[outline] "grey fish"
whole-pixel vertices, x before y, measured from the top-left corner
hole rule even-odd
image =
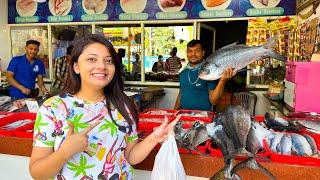
[[[189,131],[188,133],[188,130],[182,128],[182,122],[180,121],[178,121],[174,128],[175,137],[176,141],[178,147],[188,147],[191,143],[191,136]]]
[[[257,136],[256,137],[256,132],[254,128],[252,126],[248,134],[246,144],[246,150],[247,150],[252,153],[255,154],[259,151],[258,150],[262,148],[262,143],[261,145]]]
[[[223,155],[225,164],[223,168],[212,176],[210,179],[241,179],[236,173],[237,170],[247,167],[247,168],[256,169],[260,170],[271,178],[273,178],[273,175],[254,160],[257,156],[255,154],[258,150],[259,146],[261,147],[264,138],[270,136],[271,131],[265,129],[260,125],[257,127],[253,126],[256,124],[251,121],[250,113],[242,107],[243,106],[229,106],[226,111],[220,114],[215,118],[214,122],[210,124],[206,124],[206,128],[209,136],[220,148]],[[242,166],[238,166],[233,172],[233,161],[236,155],[240,155],[238,154],[243,154],[254,158],[251,158],[250,162],[245,162]],[[252,151],[247,151],[246,146],[252,147]]]
[[[256,161],[255,158],[251,157],[252,158],[248,158],[248,159],[243,161],[239,163],[232,169],[231,174],[236,174],[236,172],[244,168],[248,168],[261,171],[264,174],[268,177],[270,178],[268,179],[274,180],[276,179],[274,175],[267,169],[265,168]]]
[[[219,79],[222,75],[224,70],[228,67],[232,67],[233,69],[237,71],[245,67],[253,62],[253,61],[266,58],[267,57],[271,57],[281,61],[285,61],[285,56],[282,56],[272,49],[276,43],[277,35],[269,40],[265,45],[252,47],[241,44],[238,45],[235,43],[225,46],[214,52],[208,57],[199,72],[199,78],[205,80],[215,80]]]
[[[270,131],[266,129],[258,123],[256,122],[252,122],[251,128],[248,135],[246,145],[246,149],[250,152],[256,154],[260,148],[261,149],[263,146],[263,140],[267,138],[271,133]]]
[[[182,128],[182,124],[180,121],[175,125],[174,129],[176,142],[177,142],[177,146],[180,147],[186,148],[191,154],[191,150],[199,151],[197,148],[197,146],[209,139],[209,136],[205,125],[202,124],[198,121],[196,121],[190,129],[184,129]]]
[[[205,125],[200,123],[199,121],[196,121],[193,125],[192,129],[194,129],[195,133],[194,132],[194,136],[192,140],[191,147],[189,147],[194,149],[199,145],[203,143],[209,139],[210,139],[208,133],[207,129]]]
[[[306,134],[303,134],[303,135],[306,139],[308,142],[310,146],[312,151],[312,155],[314,155],[318,154],[318,150],[315,140],[310,136]]]
[[[302,120],[298,120],[300,121],[295,121],[296,123],[306,128],[314,130],[320,132],[320,121],[312,120],[313,121]]]
[[[244,149],[246,145],[247,137],[251,127],[251,118],[249,112],[246,110],[241,106],[237,105],[238,106],[229,106],[222,116],[221,120],[224,130],[229,138],[232,139],[236,149],[239,151],[245,150]]]
[[[281,154],[287,155],[291,155],[291,151],[292,143],[291,135],[290,134],[287,134],[283,135],[283,136],[281,140],[280,145]]]
[[[214,127],[216,128],[211,129],[210,126],[206,128],[210,131],[210,129],[214,131],[214,133],[208,133],[211,135],[209,135],[215,143],[217,143],[220,148],[224,158],[225,165],[223,169],[217,173],[213,175],[210,179],[232,179],[233,177],[232,173],[231,175],[232,166],[232,162],[236,154],[236,150],[233,142],[226,134],[224,130],[222,125],[218,125]]]
[[[278,144],[280,144],[283,134],[281,133],[275,132],[274,135],[275,135],[271,142],[270,149],[274,152],[278,152],[277,149]]]
[[[292,154],[298,155],[301,156],[312,156],[312,152],[310,144],[308,142],[304,136],[297,134],[293,134],[291,135],[292,139]]]
[[[225,159],[231,159],[235,154],[235,147],[231,139],[228,137],[223,129],[223,127],[222,125],[218,125],[213,128],[210,128],[210,126],[207,126],[208,133],[211,138],[212,138],[214,142],[218,144],[221,149],[223,156],[224,154]]]
[[[268,113],[265,113],[265,115],[264,120],[268,127],[268,124],[270,124],[274,126],[287,126],[289,125],[288,121],[287,121],[280,117],[271,118],[270,113],[266,112]]]

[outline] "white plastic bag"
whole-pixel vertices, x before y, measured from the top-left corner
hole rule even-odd
[[[169,135],[168,140],[164,141],[159,151],[156,156],[151,176],[151,180],[186,180],[186,176],[184,168],[182,163],[180,157],[176,143],[175,139],[173,135]]]

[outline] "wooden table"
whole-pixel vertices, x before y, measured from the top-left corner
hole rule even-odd
[[[219,157],[206,156],[200,155],[180,154],[180,156],[186,172],[186,174],[192,176],[205,177],[209,178],[216,172],[222,168],[224,164],[223,158]],[[309,179],[307,180],[316,179],[320,179],[320,167],[308,166],[303,166],[284,164],[268,162],[262,162],[261,164],[266,168],[278,179]],[[237,173],[244,179],[269,179],[259,171],[255,170],[247,169],[243,169]],[[137,169],[148,170],[152,171],[154,161],[157,151],[152,151],[148,157],[144,161],[134,167]]]

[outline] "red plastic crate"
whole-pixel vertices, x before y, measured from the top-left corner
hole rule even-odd
[[[207,151],[210,141],[208,140],[203,143],[197,146],[197,148],[199,151],[200,152],[193,150],[191,150],[191,154],[206,154],[207,152]],[[184,148],[178,148],[179,153],[184,154],[189,154],[190,152],[190,151]]]
[[[213,144],[211,140],[209,140],[208,149],[210,155],[214,157],[223,157],[222,150],[221,152],[220,148],[216,147],[213,147]]]
[[[176,110],[168,109],[160,109],[151,108],[147,109],[139,114],[138,131],[141,131],[152,132],[155,127],[158,127],[164,120],[166,115],[169,121],[173,119],[172,118],[177,111]],[[168,112],[168,115],[160,114],[150,114],[148,113],[153,111],[163,111]],[[159,122],[152,122],[143,120],[146,119],[153,119]]]
[[[209,111],[193,110],[188,110],[183,109],[179,110],[176,114],[176,116],[177,116],[181,114],[181,120],[194,121],[200,121],[208,123],[211,123],[213,120],[215,114],[214,113]],[[198,117],[191,114],[192,113],[199,113],[197,114],[203,113],[207,115],[204,117],[199,117],[198,115]]]
[[[0,130],[0,136],[7,136],[5,137],[10,136],[8,137],[13,136],[14,136],[14,133],[12,131]]]
[[[36,118],[36,113],[23,112],[20,112],[16,113],[8,113],[6,117],[0,118],[0,132],[0,136],[16,137],[27,138],[33,138],[33,134],[34,122]],[[15,129],[7,130],[1,129],[1,127],[15,122],[21,120],[25,120],[23,119],[28,119],[33,120],[33,121],[29,123],[22,126],[18,127]]]
[[[311,132],[306,129],[302,129],[301,132],[301,133],[306,134],[310,136],[315,140],[318,150],[320,150],[320,134],[318,134]]]
[[[191,128],[195,121],[198,121],[204,123],[209,123],[213,122],[213,119],[215,115],[214,113],[209,111],[193,110],[179,110],[172,119],[174,119],[176,116],[181,115],[180,120],[183,121],[183,128]],[[198,117],[190,115],[186,115],[189,113],[207,113],[207,116],[205,117]]]
[[[255,117],[254,115],[254,119],[256,122],[260,122],[259,123],[264,121],[264,115],[256,115]]]
[[[33,132],[20,131],[12,130],[0,130],[0,136],[11,137],[29,138],[32,139],[33,137]]]
[[[153,131],[154,128],[160,126],[161,123],[164,122],[164,118],[165,119],[164,115],[158,115],[144,114],[140,114],[139,117],[138,127],[138,131],[146,131],[148,132]],[[159,122],[155,122],[147,121],[147,119],[153,119]],[[172,116],[167,118],[169,119],[170,120]]]
[[[272,162],[282,163],[289,164],[297,165],[316,166],[320,166],[320,158],[310,157],[299,156],[293,155],[285,155],[276,153],[271,150],[268,145],[266,141],[264,141],[264,146],[265,150],[268,154],[268,155]],[[316,140],[316,142],[318,147],[319,147],[319,145]]]
[[[11,123],[15,122],[15,121],[27,119],[34,120],[36,119],[36,113],[23,112],[20,112],[16,113],[9,113],[6,117],[0,118],[0,127],[4,126]]]
[[[266,140],[264,140],[264,154],[265,156],[270,158],[272,162],[275,162],[288,164],[301,165],[316,166],[320,166],[320,158],[308,157],[292,155],[285,155],[274,152],[270,149],[268,144]],[[301,129],[301,132],[298,134],[307,134],[314,138],[318,148],[319,150],[320,144],[320,135],[315,133],[309,132],[304,129]],[[260,115],[254,117],[255,121],[259,122],[263,122],[264,120],[264,116]],[[284,117],[282,118],[288,121],[293,120],[298,120],[301,118],[292,118]],[[283,133],[291,133],[289,132],[280,132]],[[306,118],[304,118],[300,120],[306,120]]]
[[[147,109],[146,109],[142,112],[139,114],[148,114],[161,115],[166,115],[164,114],[160,114],[155,112],[164,111],[162,112],[167,113],[167,116],[172,116],[178,111],[173,109],[156,108],[149,108]],[[154,112],[156,113],[151,113]]]

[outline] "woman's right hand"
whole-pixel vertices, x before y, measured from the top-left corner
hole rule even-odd
[[[73,126],[72,122],[68,121],[69,130],[68,130],[65,141],[60,147],[61,151],[64,151],[64,153],[68,159],[75,154],[86,150],[88,147],[88,133],[99,124],[103,121],[102,120],[98,120],[82,131],[77,133],[75,132],[74,131],[74,124]]]

